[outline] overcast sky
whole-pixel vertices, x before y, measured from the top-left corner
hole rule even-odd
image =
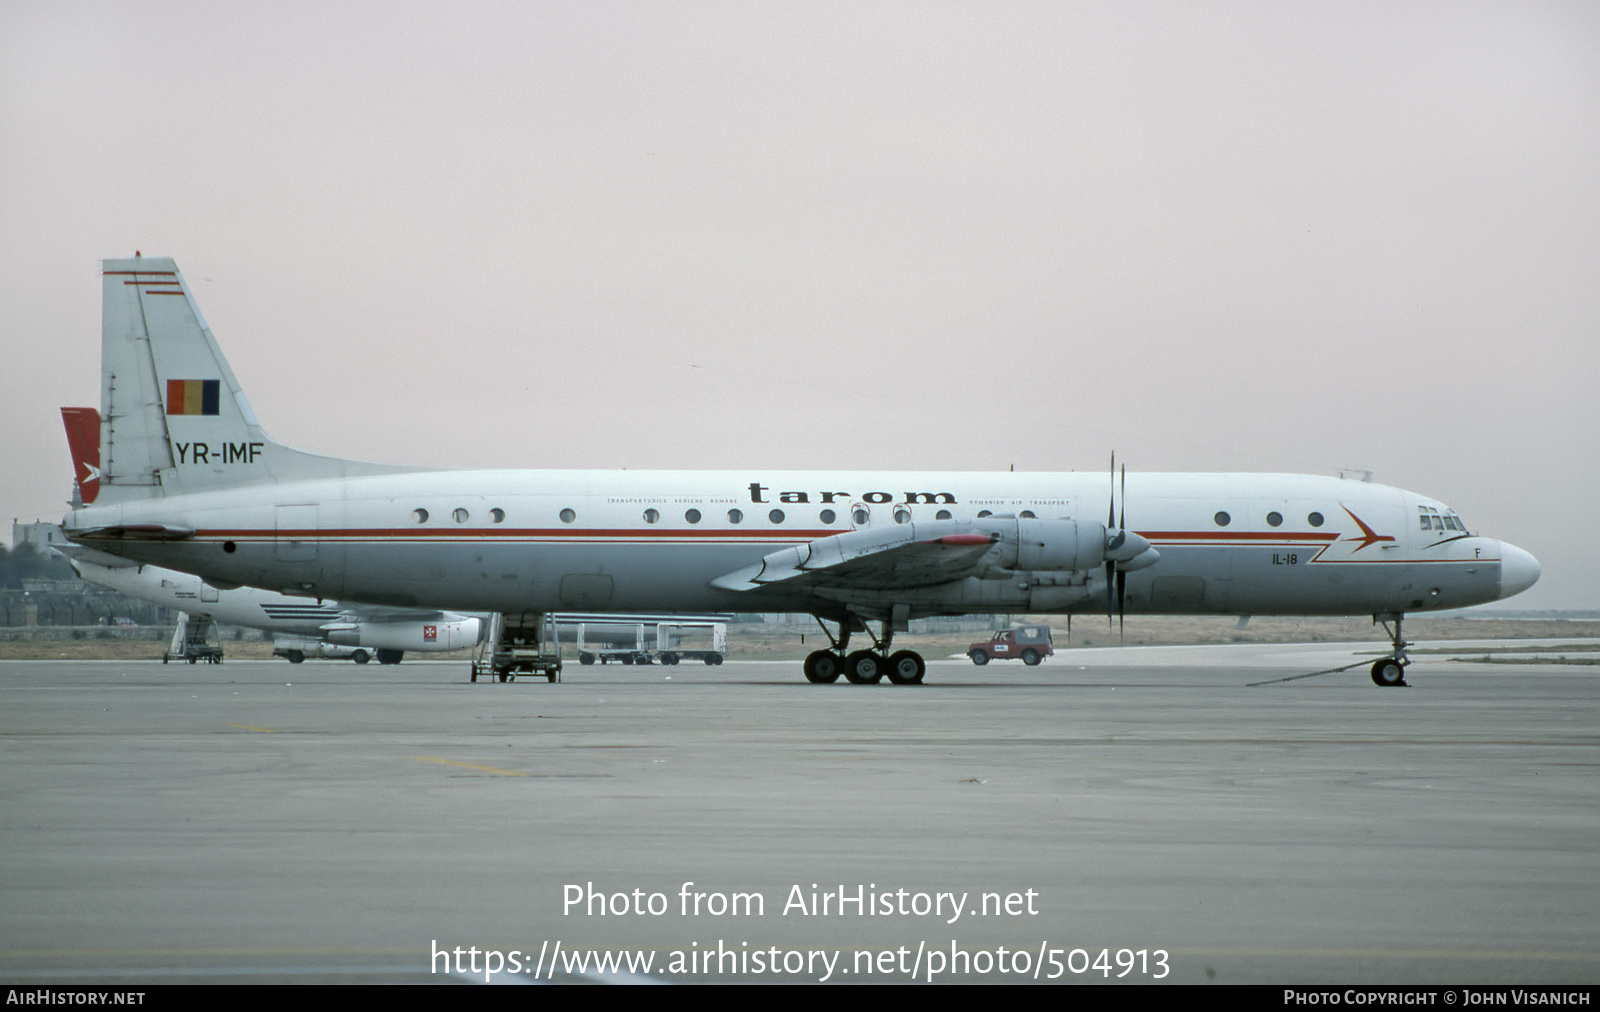
[[[143,253],[176,257],[264,425],[279,440],[336,456],[460,466],[1102,470],[1112,449],[1133,469],[1331,472],[1347,466],[1448,502],[1477,530],[1532,550],[1545,576],[1517,607],[1600,608],[1596,443],[1600,430],[1600,4],[1573,3],[549,3],[461,4],[0,2],[0,512],[58,518],[71,478],[57,407],[98,402],[100,259]]]

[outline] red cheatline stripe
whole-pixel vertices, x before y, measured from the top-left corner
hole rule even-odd
[[[598,529],[546,528],[542,529],[446,528],[419,528],[318,529],[304,532],[325,539],[373,538],[378,537],[399,540],[451,540],[470,539],[509,540],[534,538],[562,540],[627,539],[648,539],[677,541],[730,540],[788,542],[832,536],[844,531],[803,529],[760,532],[744,530]],[[1320,543],[1332,543],[1340,537],[1338,533],[1276,534],[1265,532],[1140,532],[1148,541],[1168,543],[1192,541],[1260,546],[1316,547]],[[277,538],[277,530],[243,529],[218,529],[197,532],[197,537],[250,538]],[[948,544],[978,544],[993,541],[988,535],[951,535],[935,541]]]
[[[1230,531],[1219,531],[1190,532],[1168,531],[1136,532],[1150,541],[1162,540],[1229,541],[1289,542],[1308,541],[1313,542],[1338,540],[1339,532],[1315,532],[1297,533]]]
[[[214,538],[301,539],[304,534],[327,540],[338,539],[386,538],[396,540],[451,540],[474,539],[510,540],[534,538],[558,540],[632,539],[688,541],[735,539],[739,540],[788,543],[827,536],[837,532],[805,530],[760,533],[745,531],[686,531],[631,529],[574,530],[570,529],[522,529],[494,530],[473,528],[432,530],[400,528],[396,529],[329,529],[325,530],[223,529],[196,531],[196,538]]]

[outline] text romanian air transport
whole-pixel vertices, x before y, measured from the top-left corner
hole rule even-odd
[[[103,264],[102,466],[96,499],[64,520],[69,539],[115,555],[195,574],[222,588],[247,585],[301,596],[466,612],[638,611],[803,612],[837,624],[831,649],[812,652],[803,668],[811,681],[920,682],[926,665],[914,650],[891,651],[893,635],[916,617],[978,613],[1095,613],[1286,615],[1368,615],[1393,624],[1393,654],[1374,663],[1371,677],[1380,685],[1404,684],[1403,614],[1494,601],[1526,590],[1540,575],[1536,559],[1510,544],[1472,534],[1454,511],[1426,496],[1365,481],[1286,474],[1125,474],[1119,479],[1081,473],[442,470],[357,462],[307,453],[276,443],[261,428],[172,259],[136,256]],[[874,646],[849,653],[850,633],[866,632]]]

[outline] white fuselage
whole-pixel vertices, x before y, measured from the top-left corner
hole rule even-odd
[[[744,591],[712,583],[777,551],[850,531],[951,521],[981,529],[990,515],[1105,521],[1112,488],[1106,474],[1066,473],[659,471],[506,471],[425,471],[225,488],[83,508],[66,518],[68,534],[112,553],[221,581],[319,598],[468,611],[799,611],[877,615],[896,605],[915,615],[985,612],[1105,612],[1108,579],[1100,566],[1050,572],[999,572],[889,591],[774,585]],[[1538,563],[1525,552],[1497,540],[1469,535],[1440,502],[1393,487],[1329,477],[1275,474],[1128,474],[1116,497],[1128,529],[1141,535],[1160,553],[1157,563],[1126,575],[1126,610],[1131,613],[1374,614],[1466,606],[1510,596],[1538,579]],[[155,524],[177,533],[155,541],[128,530]],[[84,536],[94,529],[123,531],[103,538]]]

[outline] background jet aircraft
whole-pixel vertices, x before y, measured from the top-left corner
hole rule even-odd
[[[311,600],[253,588],[218,589],[197,576],[139,563],[78,545],[56,549],[67,555],[74,569],[85,580],[146,601],[218,623],[265,630],[283,637],[297,637],[356,649],[349,654],[361,664],[370,656],[385,664],[400,663],[405,652],[443,652],[476,646],[485,627],[481,616]],[[298,648],[303,654],[314,647],[292,643],[283,650],[294,661],[292,650]]]
[[[917,616],[982,612],[1074,613],[1368,614],[1393,622],[1393,654],[1373,664],[1372,679],[1382,685],[1402,684],[1407,657],[1399,619],[1408,611],[1464,606],[1511,596],[1536,582],[1539,563],[1519,548],[1471,533],[1448,507],[1424,496],[1372,483],[1299,474],[1051,474],[648,471],[445,471],[366,463],[308,454],[277,443],[263,432],[173,260],[138,257],[103,264],[102,465],[98,499],[66,518],[68,537],[112,554],[203,575],[213,585],[262,587],[304,596],[472,611],[547,613],[563,607],[590,610],[800,611],[837,623],[832,647],[807,657],[804,671],[812,681],[919,682],[926,666],[915,651],[891,652],[893,635]],[[849,652],[850,635],[864,630],[873,648]]]

